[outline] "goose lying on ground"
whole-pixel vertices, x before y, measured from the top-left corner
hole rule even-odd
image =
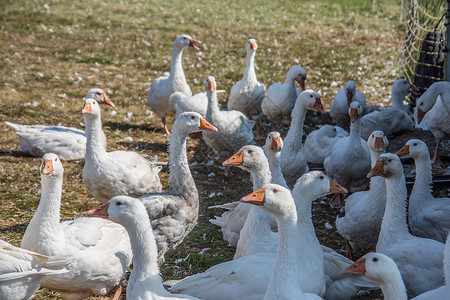
[[[255,69],[255,62],[254,62],[257,45],[255,39],[248,39],[246,46],[247,55],[245,72],[243,77],[240,81],[233,85],[230,91],[230,96],[227,104],[228,110],[238,110],[245,114],[248,118],[256,121],[256,138],[260,140],[260,119],[262,116],[261,103],[265,96],[265,86],[257,80]]]
[[[133,267],[127,284],[126,295],[127,299],[145,300],[182,299],[198,299],[185,295],[173,295],[166,291],[162,283],[162,279],[159,273],[157,247],[154,234],[145,208],[140,200],[126,196],[117,196],[110,200],[110,201],[87,213],[88,216],[95,217],[107,218],[124,226],[127,231],[130,238],[133,255]]]
[[[403,104],[403,100],[410,92],[411,87],[409,83],[406,79],[399,79],[392,85],[392,106],[390,107],[375,111],[362,117],[362,129],[361,134],[362,138],[367,139],[373,131],[378,130],[383,132],[387,137],[398,132],[411,130],[414,128],[414,124],[411,118],[408,114],[408,110]]]
[[[337,141],[344,137],[348,137],[349,134],[345,130],[338,126],[324,125],[319,129],[315,130],[309,134],[306,138],[304,145],[304,151],[307,162],[313,164],[318,164],[322,165],[326,157],[329,156],[333,149],[333,148]]]
[[[408,228],[406,221],[406,199],[407,195],[405,179],[402,163],[396,155],[389,153],[381,155],[374,167],[367,176],[381,176],[385,177],[387,194],[386,206],[376,250],[392,258],[396,263],[401,273],[407,289],[408,297],[413,297],[425,292],[439,287],[444,284],[443,261],[444,244],[438,242],[434,240],[417,237],[410,234]]]
[[[38,289],[44,276],[61,274],[69,272],[65,267],[70,261],[70,258],[64,257],[47,256],[40,254],[14,246],[0,239],[0,299],[17,300],[22,300],[31,299],[33,295]]]
[[[301,66],[292,66],[287,73],[285,83],[276,83],[271,85],[268,89],[265,98],[262,100],[261,107],[263,114],[267,116],[272,122],[272,130],[276,132],[275,125],[281,123],[288,125],[291,121],[291,114],[297,99],[299,92],[295,84],[296,80],[299,84],[302,91],[305,90],[306,71]]]
[[[97,200],[104,203],[113,197],[119,195],[128,195],[138,197],[150,192],[159,192],[162,188],[158,174],[161,168],[156,166],[136,152],[128,151],[119,151],[107,152],[104,144],[102,140],[103,135],[101,119],[101,112],[98,103],[93,99],[86,99],[82,112],[86,126],[87,143],[86,150],[85,163],[82,174],[84,184]]]
[[[417,101],[417,107],[418,123],[420,124],[426,113],[426,123],[428,130],[432,132],[436,139],[436,145],[435,152],[432,159],[433,163],[437,162],[442,165],[439,154],[439,146],[442,139],[448,139],[450,136],[450,82],[434,82],[428,89]]]
[[[316,92],[312,90],[305,90],[298,96],[291,114],[292,119],[290,128],[286,137],[284,140],[284,146],[280,154],[282,172],[290,189],[294,186],[297,179],[301,177],[304,173],[308,171],[308,167],[305,155],[303,149],[303,140],[302,142],[304,120],[306,115],[307,110],[314,110],[320,112],[325,112],[321,102],[320,95]]]
[[[347,257],[352,258],[351,248],[356,249],[374,249],[377,243],[383,215],[386,203],[386,188],[384,178],[378,177],[372,177],[370,180],[370,187],[369,191],[362,191],[354,193],[345,199],[345,217],[336,217],[336,225],[337,231],[346,239]],[[372,167],[375,165],[380,155],[384,153],[389,144],[387,139],[381,131],[374,131],[368,139],[367,143],[370,150],[371,162]]]
[[[330,106],[330,116],[336,123],[339,127],[347,128],[350,121],[348,113],[349,108],[351,103],[355,101],[359,103],[363,109],[363,114],[366,106],[366,101],[364,96],[356,89],[356,85],[354,81],[351,80],[347,82],[345,87],[339,90]]]
[[[324,168],[327,174],[351,192],[363,190],[367,187],[369,182],[365,176],[370,170],[370,152],[366,141],[361,138],[361,117],[363,109],[359,102],[352,102],[348,111],[351,121],[350,132],[350,136],[341,139],[335,144],[332,152],[324,161]],[[339,194],[331,200],[330,204],[337,206],[344,206],[344,202],[343,195]]]
[[[185,48],[192,47],[197,50],[200,50],[195,44],[201,42],[194,39],[187,35],[179,35],[174,43],[169,77],[163,76],[157,78],[152,82],[151,87],[147,89],[148,97],[148,103],[150,107],[161,119],[166,135],[171,135],[167,127],[165,118],[168,114],[176,112],[176,107],[170,107],[169,102],[169,98],[173,93],[178,91],[183,93],[188,96],[192,95],[191,89],[187,83],[182,66],[182,53]]]
[[[450,228],[450,198],[434,198],[431,193],[432,185],[432,170],[428,147],[424,142],[416,139],[412,139],[407,142],[404,147],[397,152],[397,155],[409,155],[414,159],[416,168],[416,176],[412,192],[409,199],[408,212],[408,219],[409,227],[412,233],[417,236],[433,239],[443,243],[449,234]]]
[[[169,187],[164,192],[147,194],[139,198],[143,203],[146,209],[152,225],[158,248],[158,259],[161,264],[164,260],[164,254],[169,250],[173,249],[180,244],[183,240],[192,230],[196,224],[198,219],[199,199],[198,192],[194,180],[190,171],[186,151],[186,141],[189,134],[199,131],[216,131],[217,129],[206,121],[200,114],[193,112],[187,112],[180,115],[175,121],[172,130],[172,134],[169,141]]]
[[[26,125],[16,124],[9,122],[4,123],[12,128],[19,137],[21,151],[36,157],[40,157],[49,152],[57,154],[61,160],[69,161],[74,160],[84,159],[86,151],[86,136],[85,132],[74,127],[39,125]],[[115,107],[104,91],[98,88],[95,88],[88,91],[86,98],[93,98],[100,104],[106,104]],[[103,137],[103,142],[106,146],[106,137]]]
[[[132,254],[128,235],[123,227],[108,220],[91,218],[78,218],[73,220],[60,222],[60,213],[63,173],[63,168],[59,158],[54,154],[48,153],[44,155],[40,169],[41,175],[41,199],[35,214],[28,225],[21,242],[21,247],[47,255],[70,256],[72,259],[66,267],[70,272],[56,275],[46,275],[42,281],[42,286],[59,292],[67,299],[83,299],[93,294],[106,295],[112,288],[116,287],[116,295],[120,295],[121,286],[119,284],[126,274],[126,269],[131,263]]]

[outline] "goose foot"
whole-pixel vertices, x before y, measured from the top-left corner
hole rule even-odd
[[[333,198],[331,199],[329,203],[332,208],[340,208],[345,206],[345,199],[343,194],[334,194]]]
[[[258,140],[262,140],[266,138],[262,136],[260,134],[260,120],[256,120],[256,130],[255,139]]]
[[[166,118],[165,117],[161,117],[161,119],[165,132],[164,136],[170,136],[171,134],[167,127],[166,120]]]
[[[271,122],[272,126],[272,131],[277,131],[275,127],[275,125],[273,121]]]
[[[437,164],[443,167],[444,167],[444,165],[438,153],[440,144],[441,143],[441,139],[436,139],[436,145],[434,154],[432,160],[432,164]]]
[[[343,239],[345,240],[346,252],[346,257],[353,261],[355,261],[355,259],[353,254],[353,250],[348,240],[347,239]]]
[[[120,298],[123,288],[123,283],[121,280],[119,284],[115,286],[115,292],[113,296],[112,300],[120,300]]]

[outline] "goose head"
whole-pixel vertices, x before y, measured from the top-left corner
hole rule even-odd
[[[356,101],[350,103],[349,112],[350,119],[353,124],[357,119],[361,117],[363,112],[363,109],[360,103]]]
[[[279,132],[274,131],[269,133],[266,139],[266,144],[265,142],[266,149],[268,149],[272,151],[279,152],[282,150],[283,145],[283,141]]]
[[[296,100],[299,101],[303,104],[305,108],[309,110],[313,110],[324,113],[325,111],[322,104],[320,96],[320,94],[313,90],[307,90],[302,91]]]
[[[400,275],[400,273],[396,264],[391,258],[381,253],[372,252],[365,255],[349,266],[342,271],[342,274],[363,275],[373,280],[378,283],[385,282],[393,277],[388,275],[394,272]]]
[[[397,94],[401,96],[402,97],[404,97],[410,93],[411,87],[410,83],[405,79],[403,78],[395,81],[392,86],[392,94]]]
[[[372,150],[376,152],[385,152],[385,151],[389,144],[388,139],[387,139],[382,131],[374,131],[369,137],[367,141],[368,147]]]
[[[207,95],[208,94],[215,92],[217,88],[215,78],[212,76],[208,76],[205,82],[205,87]]]
[[[86,99],[90,98],[94,99],[100,104],[105,104],[115,107],[114,103],[113,103],[102,89],[98,88],[94,88],[90,90],[89,90],[85,98]]]
[[[90,98],[86,98],[84,101],[84,105],[82,111],[83,116],[86,118],[91,119],[95,119],[95,118],[100,116],[101,115],[101,111],[98,102],[94,99]]]
[[[227,167],[235,166],[245,170],[249,172],[259,169],[264,162],[268,163],[263,151],[260,147],[252,145],[245,145],[240,150],[227,160],[223,162],[223,166],[229,166]]]
[[[45,154],[44,154],[40,168],[41,177],[43,178],[47,178],[52,177],[62,178],[64,170],[61,162],[59,158],[56,154],[51,153],[47,153]]]
[[[251,38],[252,39],[249,39],[246,45],[246,48],[247,52],[255,52],[257,49],[257,44],[255,39]]]
[[[182,132],[188,134],[199,131],[217,131],[217,128],[212,125],[203,118],[199,113],[193,112],[184,112],[178,116],[173,125],[173,131]]]
[[[312,171],[307,173],[306,173],[298,179],[292,191],[293,197],[302,197],[306,194],[313,201],[318,198],[322,196],[326,195],[330,193],[347,193],[347,190],[341,186],[336,182],[320,171]]]
[[[432,94],[426,92],[418,99],[416,104],[417,108],[418,124],[420,124],[422,120],[425,115],[433,106],[435,102],[436,101],[431,101],[430,96],[432,96]]]
[[[356,85],[354,81],[350,80],[351,81],[348,81],[345,87],[345,91],[347,99],[347,100],[349,107],[352,102],[353,96],[355,95],[356,91]]]
[[[386,178],[395,175],[403,175],[403,167],[401,162],[398,156],[394,154],[390,153],[385,153],[380,156],[376,164],[367,175],[367,179],[376,176],[381,176]]]
[[[296,65],[290,68],[287,75],[288,78],[291,78],[299,83],[300,86],[302,91],[305,90],[306,71],[301,67]]]
[[[295,203],[291,194],[289,190],[279,185],[275,184],[267,184],[262,188],[240,199],[241,202],[246,203],[252,204],[260,207],[266,211],[276,216],[281,216],[291,214],[296,211]]]
[[[201,42],[197,40],[194,39],[188,35],[181,35],[177,37],[174,44],[174,47],[177,47],[182,49],[186,48],[191,47],[197,50],[201,50],[194,44],[201,44]]]
[[[416,139],[411,139],[398,151],[397,151],[396,155],[400,156],[405,155],[409,155],[415,159],[422,157],[429,157],[429,151],[427,146],[423,141]]]

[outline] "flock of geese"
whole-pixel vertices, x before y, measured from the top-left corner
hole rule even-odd
[[[431,191],[432,179],[430,155],[426,143],[416,139],[409,140],[396,154],[385,153],[389,136],[415,127],[402,101],[412,86],[404,79],[397,80],[392,87],[392,107],[380,109],[369,107],[353,81],[349,81],[337,94],[330,108],[330,115],[338,126],[326,125],[313,132],[302,142],[304,120],[308,111],[325,112],[318,92],[305,88],[306,72],[301,66],[290,67],[284,83],[276,83],[267,88],[257,80],[255,69],[256,40],[250,38],[246,44],[247,60],[244,77],[231,88],[227,111],[221,110],[218,103],[216,80],[210,76],[205,83],[205,92],[192,95],[182,68],[182,52],[189,47],[196,49],[200,42],[185,34],[175,39],[169,76],[156,78],[148,91],[148,104],[161,118],[165,133],[169,136],[169,187],[164,191],[158,175],[161,169],[158,163],[131,151],[106,152],[106,139],[102,129],[100,104],[115,106],[101,89],[91,89],[85,97],[82,112],[86,130],[56,126],[7,124],[19,135],[22,151],[42,158],[40,203],[24,234],[20,248],[0,240],[0,299],[30,299],[40,286],[57,291],[66,299],[83,299],[92,295],[104,295],[115,289],[113,299],[119,299],[128,266],[132,266],[126,289],[127,299],[212,299],[217,300],[252,299],[349,299],[362,290],[382,289],[385,299],[450,299],[450,198],[433,198]],[[177,247],[196,225],[199,212],[199,195],[187,160],[186,141],[190,134],[201,130],[204,141],[223,162],[226,174],[231,175],[231,167],[238,167],[252,174],[253,192],[238,201],[218,206],[227,211],[210,221],[221,228],[225,240],[236,249],[234,259],[182,280],[163,282],[158,270],[166,252]],[[313,201],[329,193],[334,194],[331,204],[344,207],[345,216],[336,218],[337,231],[345,238],[348,257],[352,257],[352,249],[373,250],[355,262],[320,244],[313,228],[311,206]],[[61,160],[85,160],[82,176],[85,186],[102,205],[88,212],[86,216],[60,222],[60,210],[64,170]],[[434,83],[417,101],[416,123],[424,123],[438,140],[433,162],[441,163],[438,153],[439,142],[450,134],[450,82]],[[407,193],[404,173],[400,157],[407,154],[415,160],[416,180],[407,206]],[[260,138],[261,118],[270,118],[274,130],[267,137],[263,148],[254,145],[253,126],[256,122],[256,139]],[[291,125],[284,140],[275,129],[278,124]],[[318,171],[308,172],[308,163],[323,164],[326,173]],[[167,127],[166,116],[175,113],[176,118],[170,133]],[[342,129],[350,124],[350,133]]]

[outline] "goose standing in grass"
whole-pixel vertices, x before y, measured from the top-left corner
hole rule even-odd
[[[169,250],[173,249],[180,244],[183,240],[192,230],[197,222],[199,211],[199,198],[197,189],[194,180],[190,171],[186,151],[186,141],[189,134],[199,131],[217,131],[217,129],[209,123],[197,113],[193,112],[182,113],[175,121],[169,143],[169,187],[164,192],[147,194],[139,198],[145,206],[153,228],[158,248],[158,259],[161,264],[164,260],[164,254]]]
[[[418,123],[420,124],[426,113],[426,125],[436,138],[436,146],[432,161],[434,163],[436,162],[443,165],[439,155],[439,147],[442,140],[450,138],[450,82],[434,82],[421,97],[417,101],[417,107]]]
[[[152,81],[151,87],[147,89],[148,97],[148,103],[150,107],[161,119],[166,135],[171,135],[167,127],[165,118],[168,114],[176,112],[176,107],[170,107],[169,102],[169,98],[173,93],[178,91],[181,92],[187,96],[191,96],[192,93],[190,88],[186,81],[185,75],[182,66],[182,53],[185,48],[191,47],[197,50],[200,50],[195,44],[200,43],[200,41],[194,39],[187,35],[181,35],[176,38],[173,48],[172,58],[169,76],[161,76]]]
[[[35,252],[16,247],[0,239],[0,299],[17,300],[24,300],[31,299],[33,295],[39,288],[43,277],[47,275],[56,275],[69,272],[65,267],[71,260],[67,257],[58,257],[42,255]]]
[[[409,233],[408,226],[406,222],[406,202],[407,194],[405,178],[402,164],[398,156],[390,153],[386,153],[381,155],[379,159],[368,175],[369,178],[375,176],[381,176],[385,177],[387,194],[386,206],[376,250],[392,258],[396,263],[401,273],[407,289],[408,297],[413,297],[425,292],[439,287],[444,284],[443,261],[444,244],[431,239],[422,238],[414,236]]]
[[[308,167],[305,155],[303,149],[303,140],[302,142],[304,121],[307,110],[314,110],[320,112],[325,112],[321,102],[320,95],[316,92],[312,90],[304,90],[298,97],[295,103],[295,105],[291,113],[291,125],[284,141],[284,145],[280,156],[282,173],[289,187],[292,188],[295,184],[297,179],[299,178],[308,171]]]
[[[366,100],[362,93],[359,92],[356,88],[356,83],[351,80],[347,82],[345,87],[339,90],[330,106],[330,116],[336,123],[339,127],[347,128],[350,121],[348,114],[348,112],[351,103],[355,101],[359,103],[363,109],[363,112],[366,105]]]
[[[432,170],[428,147],[422,140],[412,139],[407,142],[404,147],[397,152],[397,155],[409,155],[414,159],[416,168],[416,176],[412,192],[409,199],[408,214],[408,219],[409,227],[412,233],[417,236],[433,239],[443,243],[446,239],[450,230],[450,198],[434,198],[432,194]]]
[[[276,132],[270,132],[267,137],[264,149],[264,152],[267,158],[269,163],[269,167],[272,177],[272,183],[280,185],[286,188],[288,188],[285,178],[283,176],[281,168],[281,160],[280,158],[283,147],[283,141],[281,137],[280,133],[275,131]]]
[[[35,157],[41,157],[46,153],[54,153],[58,155],[60,159],[68,161],[84,159],[86,151],[86,135],[84,131],[73,127],[40,125],[26,125],[16,124],[9,122],[5,122],[6,125],[13,129],[20,139],[20,147],[22,152],[29,154]],[[100,104],[106,104],[115,107],[115,106],[102,89],[94,88],[88,91],[85,99],[89,98],[93,98]],[[106,146],[106,137],[103,137],[103,141]]]
[[[103,136],[100,107],[95,99],[85,99],[84,106],[82,112],[86,126],[87,143],[86,150],[85,163],[82,174],[83,181],[87,188],[99,202],[105,203],[113,197],[119,195],[126,195],[138,197],[150,192],[159,192],[162,188],[158,174],[161,168],[156,166],[136,152],[126,151],[121,151],[107,152],[103,140]]]
[[[370,189],[367,191],[362,191],[354,193],[345,200],[345,216],[336,218],[336,227],[338,232],[345,238],[346,242],[347,257],[351,258],[353,257],[351,249],[374,249],[377,243],[382,220],[386,203],[386,188],[384,178],[378,176],[370,178]],[[380,155],[384,153],[389,144],[387,139],[381,131],[374,131],[367,141],[370,150],[371,162],[372,167],[375,165]]]
[[[370,171],[370,151],[365,140],[361,139],[361,117],[363,109],[360,103],[355,101],[351,103],[348,112],[351,121],[350,130],[350,136],[340,139],[335,145],[332,152],[324,161],[324,169],[329,176],[341,184],[350,192],[354,192],[363,190],[368,186],[369,182],[365,175]],[[329,203],[335,206],[344,206],[344,196],[338,193]]]
[[[392,106],[367,114],[362,117],[362,129],[361,134],[362,138],[367,139],[373,131],[378,130],[383,131],[386,137],[399,132],[411,130],[414,128],[414,124],[411,118],[408,114],[408,108],[403,105],[403,100],[410,92],[411,86],[406,79],[399,79],[392,85]]]
[[[208,99],[208,105],[205,119],[219,130],[216,132],[203,132],[203,138],[207,145],[212,148],[219,157],[229,157],[242,147],[249,144],[253,144],[253,135],[252,128],[255,122],[250,120],[240,111],[222,111],[219,109],[216,89],[216,82],[214,77],[209,76],[205,82],[205,86]],[[226,174],[228,173],[226,168]]]
[[[246,60],[246,66],[243,78],[240,81],[233,85],[230,91],[230,96],[227,104],[228,110],[238,110],[245,114],[248,118],[256,121],[256,138],[261,140],[260,133],[260,120],[262,116],[261,103],[265,96],[265,86],[257,80],[255,69],[255,54],[257,49],[257,45],[255,39],[248,39],[246,46],[247,57]]]
[[[93,217],[107,218],[125,227],[130,238],[133,255],[133,267],[127,285],[126,294],[126,298],[135,300],[194,299],[198,299],[193,297],[185,295],[174,295],[167,292],[162,283],[162,279],[159,273],[158,256],[158,252],[154,234],[151,228],[150,220],[146,212],[146,209],[140,200],[126,196],[117,196],[110,200],[110,201],[87,213],[88,216]]]
[[[299,92],[295,84],[296,80],[299,84],[302,91],[305,90],[306,71],[301,66],[292,66],[287,73],[285,83],[276,83],[271,85],[268,89],[265,98],[262,100],[261,107],[263,114],[267,116],[272,122],[272,130],[276,132],[275,125],[276,124],[282,123],[286,125],[290,124],[291,120],[291,114],[296,102]]]
[[[338,126],[324,125],[319,129],[315,130],[309,134],[306,138],[304,145],[304,151],[307,162],[313,164],[317,164],[322,165],[326,157],[329,156],[333,148],[337,141],[344,137],[348,137],[348,132]]]
[[[343,274],[363,275],[373,280],[381,287],[383,294],[385,300],[407,300],[406,288],[399,270],[394,260],[382,253],[371,252],[365,255],[354,263],[342,271]],[[436,299],[446,299],[444,298],[433,298]]]
[[[88,218],[78,218],[73,220],[60,222],[60,213],[63,173],[63,167],[57,155],[50,153],[44,155],[40,169],[41,177],[41,199],[35,214],[28,225],[21,242],[21,247],[47,255],[58,256],[70,256],[72,260],[65,266],[70,272],[56,275],[46,275],[42,281],[42,286],[59,292],[67,299],[83,299],[93,294],[104,295],[116,286],[116,295],[120,295],[121,287],[120,282],[126,276],[125,270],[131,263],[132,255],[129,237],[123,227],[108,220]]]

